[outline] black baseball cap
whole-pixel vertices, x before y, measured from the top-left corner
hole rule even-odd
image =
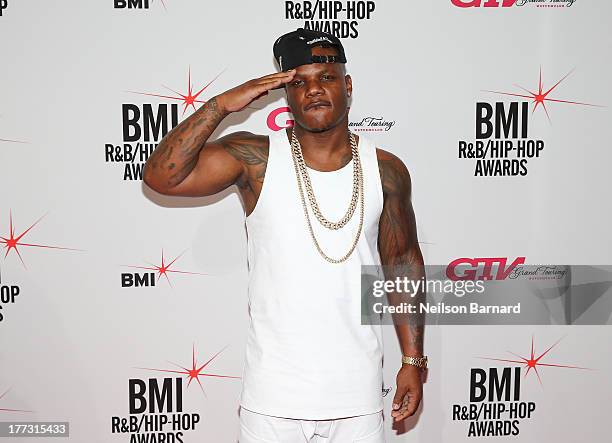
[[[298,29],[283,35],[276,40],[273,46],[273,50],[274,56],[279,65],[281,71],[289,70],[301,65],[315,63],[346,63],[346,58],[342,44],[338,38],[331,34],[320,31],[298,28]],[[320,45],[329,45],[337,49],[339,55],[312,55],[312,48]]]

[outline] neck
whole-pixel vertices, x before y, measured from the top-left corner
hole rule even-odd
[[[348,114],[340,123],[324,131],[318,132],[309,131],[296,123],[293,129],[302,149],[302,153],[306,161],[323,168],[330,167],[341,166],[349,160],[351,155],[351,149],[348,134]],[[291,139],[291,128],[287,128],[287,134],[290,141]]]

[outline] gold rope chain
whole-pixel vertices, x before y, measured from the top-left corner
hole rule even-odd
[[[354,136],[349,132],[349,138],[351,147],[353,163],[353,182],[351,199],[345,215],[337,222],[333,222],[324,217],[320,209],[314,193],[310,178],[302,153],[301,146],[293,130],[292,131],[291,144],[294,155],[298,160],[298,164],[302,178],[305,184],[307,196],[314,214],[320,223],[328,229],[337,230],[343,227],[349,222],[353,215],[356,208],[359,192],[358,183],[359,155],[356,142]]]
[[[327,255],[322,249],[314,233],[309,215],[302,185],[300,171],[305,171],[307,177],[307,172],[305,166],[299,143],[294,143],[295,135],[292,129],[292,156],[294,164],[299,193],[309,232],[315,246],[317,250],[324,259],[331,263],[340,263],[346,261],[350,256],[354,250],[358,242],[362,229],[364,217],[364,188],[362,168],[355,142],[354,135],[350,132],[351,148],[355,147],[353,154],[354,167],[356,164],[356,172],[354,176],[357,186],[357,199],[360,199],[360,215],[357,233],[351,246],[348,252],[340,258],[333,258]],[[306,185],[314,197],[314,194],[310,180],[304,180]]]

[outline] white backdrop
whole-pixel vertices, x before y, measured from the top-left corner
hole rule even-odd
[[[205,2],[192,0],[143,0],[141,8],[115,8],[114,0],[62,1],[9,0],[0,2],[1,81],[0,86],[0,234],[4,250],[0,264],[0,421],[69,421],[71,442],[160,442],[156,432],[113,432],[113,417],[142,419],[143,413],[130,413],[129,380],[140,380],[149,387],[182,377],[182,414],[199,414],[199,422],[182,433],[182,442],[236,442],[240,379],[213,377],[206,374],[241,375],[246,331],[246,243],[243,208],[234,188],[212,198],[172,198],[159,195],[125,173],[138,171],[143,159],[118,158],[124,146],[159,142],[150,129],[132,141],[123,135],[134,110],[163,119],[174,109],[180,119],[194,112],[179,95],[188,96],[188,73],[194,94],[218,76],[196,99],[205,100],[249,79],[275,71],[271,45],[278,36],[304,24],[304,18],[287,17],[297,6],[281,0]],[[315,22],[352,30],[344,41],[354,88],[350,117],[356,131],[365,130],[380,146],[402,157],[410,171],[421,246],[428,264],[444,264],[461,257],[525,257],[525,263],[608,264],[612,262],[610,179],[610,117],[612,65],[611,3],[603,0],[543,1],[505,7],[459,7],[460,0],[398,1],[317,3]],[[517,419],[518,435],[496,437],[502,441],[607,441],[612,389],[609,344],[612,333],[607,326],[552,326],[480,327],[427,327],[425,348],[431,365],[419,414],[399,428],[386,421],[388,442],[460,442],[474,440],[469,431],[478,421],[453,419],[453,406],[470,404],[470,370],[521,367],[519,403],[536,405],[530,417]],[[459,143],[476,141],[476,104],[529,103],[527,136],[501,137],[514,143],[541,140],[545,145],[538,158],[527,159],[525,176],[475,176],[477,158],[459,158]],[[268,124],[269,114],[286,105],[281,90],[225,121],[215,136],[241,129],[270,135],[278,127]],[[385,328],[386,416],[390,409],[399,352],[393,328]],[[539,365],[539,377],[519,364],[479,358],[517,359],[516,354],[529,358],[533,338],[536,357],[561,339],[539,363],[586,367],[590,370]],[[194,354],[200,366],[221,351],[188,385],[184,374],[169,372],[191,368]],[[528,91],[538,93],[541,72],[542,94],[562,80],[535,109]],[[391,123],[389,131],[367,125],[368,117]],[[362,19],[350,17],[352,9],[371,12]],[[282,112],[274,121],[282,127],[290,115]],[[165,265],[178,258],[160,278],[163,251]],[[174,412],[164,409],[157,415],[172,418]],[[137,276],[142,279],[138,288],[128,283]],[[335,3],[345,8],[332,16]],[[180,396],[173,390],[174,408]]]

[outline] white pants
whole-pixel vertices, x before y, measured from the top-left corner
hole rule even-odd
[[[240,428],[239,443],[373,443],[385,443],[382,411],[372,414],[344,418],[325,420],[304,420],[276,417],[257,413],[240,407]]]

